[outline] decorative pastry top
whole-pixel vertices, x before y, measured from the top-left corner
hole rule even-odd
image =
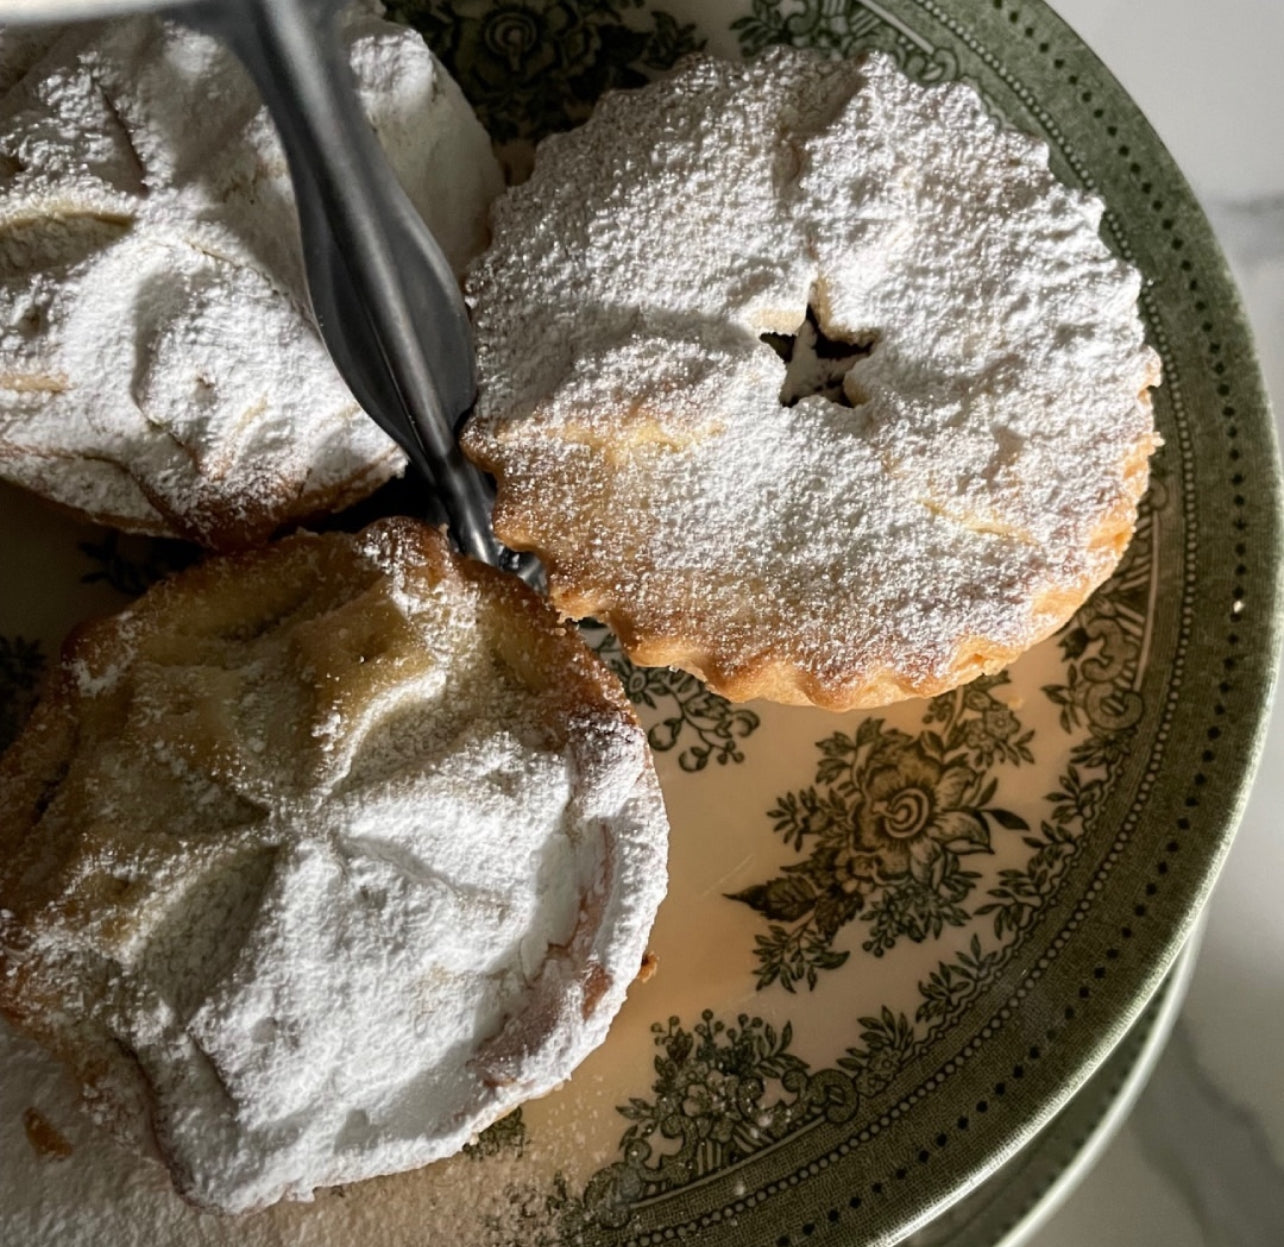
[[[452,556],[440,532],[393,519],[353,537],[297,535],[261,552],[213,560],[155,588],[126,613],[86,628],[69,643],[53,690],[0,765],[0,1010],[71,1062],[111,1127],[160,1151],[181,1193],[201,1205],[237,1212],[316,1188],[410,1168],[453,1153],[519,1102],[553,1089],[602,1039],[639,968],[664,886],[667,821],[644,736],[616,679],[546,605],[514,578]]]
[[[1159,377],[1135,307],[1140,280],[1098,237],[1103,205],[1052,176],[1045,144],[997,124],[968,86],[918,86],[881,55],[846,63],[779,48],[746,65],[695,57],[662,83],[607,96],[586,126],[542,143],[532,178],[496,203],[493,244],[470,272],[483,389],[464,445],[499,480],[496,532],[511,546],[537,549],[548,568],[553,602],[571,616],[595,615],[610,624],[636,662],[686,667],[723,694],[847,708],[936,693],[1002,666],[1060,625],[1115,566],[1132,530],[1155,438],[1148,389]]]

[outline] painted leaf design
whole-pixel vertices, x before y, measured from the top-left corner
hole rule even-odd
[[[816,893],[811,883],[799,874],[775,878],[766,884],[754,885],[736,894],[727,894],[729,899],[741,901],[762,914],[770,920],[790,922],[798,920],[810,912],[816,905]]]
[[[856,915],[863,906],[863,898],[858,893],[852,894],[826,892],[819,897],[815,904],[815,918],[817,930],[828,939],[832,938],[840,929]]]

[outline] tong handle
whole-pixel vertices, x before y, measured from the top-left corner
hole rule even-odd
[[[276,123],[294,182],[309,287],[318,327],[340,371],[362,405],[436,487],[459,549],[487,563],[521,569],[494,536],[490,524],[491,494],[486,478],[460,453],[455,430],[476,396],[473,348],[465,306],[449,262],[403,192],[360,109],[336,26],[342,0],[201,0],[172,11],[177,20],[222,38],[253,77]]]

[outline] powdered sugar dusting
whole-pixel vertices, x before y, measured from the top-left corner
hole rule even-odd
[[[892,696],[927,691],[967,669],[973,649],[1009,658],[1056,626],[1114,566],[1134,515],[1154,437],[1147,387],[1158,375],[1135,308],[1140,279],[1099,240],[1100,203],[1059,184],[1048,169],[1046,146],[994,123],[969,87],[918,87],[883,56],[842,64],[779,48],[744,66],[698,57],[661,84],[607,97],[587,126],[542,144],[533,178],[495,206],[496,241],[468,277],[479,342],[482,396],[465,443],[502,481],[496,527],[511,543],[536,547],[549,563],[554,600],[571,611],[606,614],[629,643],[677,642],[718,685],[773,659],[793,667],[822,701],[849,704],[864,682],[894,673]],[[874,346],[844,377],[847,406],[813,394],[784,407],[785,365],[761,334],[798,333],[810,305],[830,338]]]
[[[73,668],[83,734],[54,803],[22,846],[21,877],[50,870],[39,840],[59,853],[56,905],[6,894],[0,934],[76,1011],[52,1025],[55,1037],[75,1032],[78,1044],[124,1045],[145,1077],[157,1139],[183,1193],[204,1205],[235,1211],[447,1157],[513,1105],[554,1088],[602,1040],[636,970],[664,887],[664,812],[641,729],[611,703],[558,710],[565,672],[550,672],[551,692],[514,675],[502,646],[537,647],[476,584],[452,575],[433,584],[394,524],[343,554],[348,538],[299,538],[290,551],[227,576],[158,628],[147,604],[115,625],[111,680],[94,660]],[[209,618],[240,591],[252,605],[235,618]]]
[[[318,1193],[312,1203],[283,1202],[261,1212],[229,1217],[196,1209],[175,1194],[164,1172],[94,1127],[78,1109],[75,1083],[34,1043],[14,1034],[0,1021],[0,1048],[7,1076],[0,1084],[0,1143],[4,1147],[6,1183],[0,1184],[0,1224],[15,1243],[111,1244],[115,1247],[295,1247],[351,1247],[355,1244],[407,1247],[441,1244],[453,1247],[513,1247],[518,1243],[559,1241],[555,1213],[546,1209],[550,1177],[558,1162],[536,1144],[528,1143],[522,1153],[491,1156],[482,1162],[463,1155],[425,1169]],[[22,1115],[32,1104],[73,1147],[70,1155],[61,1159],[38,1155],[23,1136]]]
[[[4,33],[0,57],[0,229],[0,476],[119,526],[229,546],[261,540],[279,524],[360,497],[403,466],[400,452],[358,406],[338,376],[310,319],[287,168],[272,126],[247,75],[217,41],[153,19],[139,18],[32,39]],[[458,89],[415,32],[381,20],[366,3],[347,16],[344,34],[361,99],[403,184],[459,271],[485,243],[485,208],[502,183],[487,137]]]

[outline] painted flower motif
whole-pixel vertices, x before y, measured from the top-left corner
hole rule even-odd
[[[877,853],[868,852],[845,845],[834,853],[831,869],[832,878],[838,890],[847,895],[868,894],[883,882],[880,858]]]
[[[625,11],[641,7],[641,0],[449,0],[389,0],[390,12],[420,28],[462,87],[497,143],[505,144],[518,140],[533,140],[587,118],[596,99],[606,90],[643,85],[649,71],[663,70],[700,45],[692,25],[681,24],[661,10],[649,11],[650,27],[624,19]]]
[[[715,1069],[709,1072],[702,1083],[688,1086],[682,1112],[689,1118],[696,1120],[702,1137],[710,1137],[721,1143],[730,1142],[739,1114],[738,1093],[740,1080],[733,1075],[725,1075]]]
[[[626,694],[634,704],[644,704],[653,709],[655,703],[649,689],[649,672],[645,669],[630,667],[624,680]]]
[[[500,141],[508,141],[524,131],[523,114],[542,132],[565,125],[569,95],[567,78],[594,62],[601,51],[593,24],[585,20],[578,7],[563,0],[500,0],[492,4],[462,0],[445,20],[430,7],[424,19],[435,48],[487,120],[490,129]]]
[[[531,84],[550,72],[565,72],[569,67],[592,61],[598,52],[593,28],[584,21],[577,6],[567,3],[550,3],[536,6],[513,0],[501,0],[489,6],[464,29],[467,36],[467,60],[474,80],[491,89]]]
[[[745,756],[737,743],[754,733],[761,723],[756,713],[742,706],[733,706],[727,700],[709,691],[691,675],[671,668],[635,667],[624,655],[615,636],[592,621],[580,624],[589,639],[600,632],[600,639],[589,643],[623,682],[626,694],[633,704],[662,712],[662,717],[648,725],[648,742],[655,752],[666,752],[681,746],[677,761],[686,772],[702,771],[712,759],[721,765],[743,762]]]
[[[821,972],[842,966],[852,953],[833,944],[841,931],[859,916],[869,927],[860,949],[878,958],[904,937],[917,943],[939,938],[947,927],[965,926],[971,917],[963,903],[983,875],[963,864],[967,855],[990,852],[992,829],[1028,833],[1029,825],[1020,814],[994,804],[999,781],[989,771],[996,759],[1017,763],[1033,760],[1018,716],[992,696],[989,689],[1005,677],[995,677],[933,700],[923,721],[930,727],[914,737],[875,718],[862,721],[854,733],[836,732],[820,742],[815,785],[784,794],[768,813],[784,841],[807,858],[784,866],[776,877],[727,895],[751,907],[771,925],[755,938],[759,988],[778,982],[789,992],[802,982],[813,990]],[[969,747],[972,730],[985,747]]]
[[[985,824],[973,811],[964,807],[964,798],[972,791],[980,776],[960,760],[944,764],[929,754],[919,740],[890,749],[873,759],[864,779],[864,799],[855,811],[855,848],[876,858],[883,876],[891,880],[911,873],[925,879],[944,846],[960,840],[983,846],[987,840]]]
[[[871,1051],[862,1063],[862,1067],[855,1080],[858,1091],[863,1095],[868,1096],[878,1094],[887,1086],[899,1071],[903,1058],[901,1053],[891,1048],[880,1048]]]
[[[979,709],[979,717],[967,721],[963,728],[963,742],[968,749],[990,756],[998,745],[1014,736],[1020,730],[1020,724],[1012,710],[988,696]]]

